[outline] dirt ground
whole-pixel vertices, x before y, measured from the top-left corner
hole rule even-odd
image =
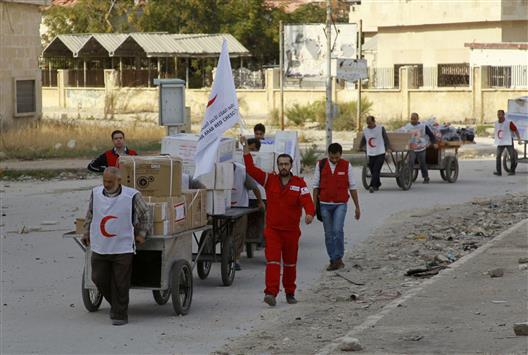
[[[343,336],[352,328],[362,323],[367,317],[376,313],[388,303],[404,295],[408,289],[421,283],[427,276],[418,277],[406,276],[407,270],[418,269],[428,270],[432,274],[474,250],[512,225],[528,217],[528,192],[516,195],[509,195],[498,198],[476,199],[469,203],[423,210],[418,213],[400,213],[392,216],[366,240],[345,255],[345,268],[336,272],[325,272],[312,288],[303,293],[298,304],[288,307],[288,312],[283,308],[270,310],[267,325],[252,331],[247,335],[234,339],[216,352],[234,354],[257,353],[286,354],[303,354],[314,353],[336,338]]]

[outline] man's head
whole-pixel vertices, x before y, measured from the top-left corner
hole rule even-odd
[[[502,122],[505,118],[505,114],[504,109],[503,111],[502,109],[497,111],[497,118]]]
[[[411,124],[415,125],[418,124],[419,120],[419,115],[417,113],[413,112],[411,115],[410,120]]]
[[[329,145],[328,150],[328,159],[334,164],[335,164],[341,159],[342,153],[342,146],[338,143],[333,143]]]
[[[116,130],[112,132],[111,137],[115,148],[117,149],[121,149],[125,147],[125,135],[123,131],[119,130]]]
[[[370,128],[374,128],[376,126],[375,117],[371,115],[369,115],[369,117],[368,115],[366,119],[367,127]]]
[[[121,173],[119,169],[115,167],[108,167],[104,170],[103,177],[103,185],[105,189],[108,193],[115,193],[118,189],[121,183]]]
[[[252,152],[257,152],[259,151],[261,147],[261,143],[259,139],[255,138],[251,138],[247,140],[247,145],[248,149]]]
[[[265,136],[265,130],[266,132],[265,126],[261,123],[259,123],[254,126],[254,134],[255,138],[259,140],[263,140]]]
[[[291,174],[291,167],[292,169],[293,160],[291,156],[287,154],[283,153],[284,154],[280,154],[277,158],[277,164],[279,172],[280,177],[285,177]]]

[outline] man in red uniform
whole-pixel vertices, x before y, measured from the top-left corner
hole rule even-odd
[[[116,167],[119,156],[130,155],[137,155],[136,151],[128,148],[126,145],[124,132],[120,130],[116,130],[112,132],[111,136],[114,148],[103,153],[95,159],[91,161],[87,168],[91,171],[96,172],[102,173],[108,167]]]
[[[280,154],[277,159],[279,174],[274,173],[267,173],[255,166],[244,136],[240,138],[244,149],[244,159],[247,173],[265,188],[267,200],[266,226],[264,232],[266,242],[265,253],[267,262],[266,269],[266,284],[264,302],[271,306],[276,306],[276,297],[279,292],[280,282],[281,256],[283,264],[283,276],[282,281],[288,303],[293,304],[297,303],[295,296],[296,267],[298,250],[298,243],[301,233],[299,225],[303,207],[306,215],[305,220],[306,224],[310,224],[315,214],[315,208],[305,181],[301,178],[293,175],[291,171],[293,161],[292,157],[286,154]]]

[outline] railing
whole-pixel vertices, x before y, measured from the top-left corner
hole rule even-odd
[[[393,67],[385,68],[374,68],[370,67],[368,71],[368,88],[383,89],[392,89],[397,87],[395,84],[395,72]]]
[[[46,69],[42,69],[41,72],[41,77],[42,87],[57,87],[57,70],[51,69],[53,70]]]
[[[264,75],[263,71],[259,70],[255,71],[252,71],[246,68],[242,68],[240,69],[236,69],[232,71],[235,85],[236,88],[253,89],[261,89],[265,87],[265,82]]]
[[[121,72],[117,72],[122,87],[153,87],[154,85],[153,80],[158,78],[158,71],[154,69],[149,70],[141,69],[137,70],[133,69],[125,69]]]
[[[488,67],[487,76],[488,85],[491,87],[503,87],[507,88],[516,87],[521,87],[528,88],[528,65],[516,65],[514,66],[492,66]]]
[[[82,70],[68,70],[68,78],[67,87],[105,87],[104,78],[104,69],[91,69],[86,71]]]

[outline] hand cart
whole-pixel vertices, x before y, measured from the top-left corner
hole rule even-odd
[[[432,145],[426,149],[426,163],[429,170],[439,170],[442,179],[450,183],[454,183],[457,181],[459,173],[458,154],[458,150],[462,143],[461,141],[446,141],[438,143],[438,148],[436,148]],[[416,162],[414,165],[413,177],[413,181],[416,181],[419,173],[419,166]]]
[[[398,186],[403,190],[406,191],[410,189],[412,185],[412,171],[409,162],[409,150],[404,150],[402,151],[393,151],[386,153],[384,164],[380,173],[380,178],[395,178]],[[362,169],[362,183],[365,189],[369,189],[372,177],[368,163],[368,155]]]
[[[260,210],[257,208],[241,208],[231,208],[227,209],[225,214],[221,215],[210,215],[210,220],[211,228],[202,232],[199,240],[195,233],[194,238],[198,246],[198,252],[193,254],[193,260],[197,265],[197,271],[199,278],[203,280],[207,278],[210,272],[213,262],[221,262],[221,278],[224,286],[229,286],[233,283],[235,275],[235,243],[233,235],[233,226],[238,219],[246,215]],[[220,253],[217,252],[217,245],[219,245]]]
[[[517,150],[515,148],[515,144],[516,143],[512,142],[513,147],[514,147],[513,151],[514,157],[511,157],[509,151],[506,149],[504,149],[502,158],[502,162],[504,170],[509,173],[515,170],[518,163],[528,163],[527,151],[527,147],[528,141],[524,140],[518,143],[524,145],[523,153],[523,157],[519,158]]]
[[[145,289],[152,290],[154,299],[158,305],[163,305],[172,297],[173,311],[178,315],[184,315],[188,313],[191,306],[193,290],[193,279],[192,272],[195,262],[191,266],[192,252],[192,235],[197,232],[211,230],[211,225],[171,235],[160,235],[148,236],[143,245],[138,245],[133,260],[131,283],[131,289]],[[91,249],[84,246],[80,240],[83,235],[70,232],[63,235],[64,238],[72,238],[85,253],[85,262],[83,272],[81,289],[84,306],[90,313],[99,310],[103,297],[91,279]]]

